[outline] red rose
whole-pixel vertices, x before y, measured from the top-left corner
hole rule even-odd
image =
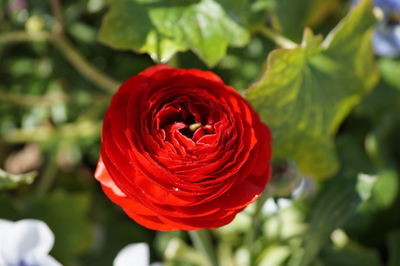
[[[140,224],[151,229],[166,231],[179,229],[188,230],[219,227],[229,223],[236,214],[258,198],[271,176],[271,168],[269,164],[271,153],[271,137],[269,129],[260,120],[257,114],[243,98],[232,88],[224,84],[220,78],[211,72],[194,69],[177,69],[163,65],[157,65],[149,68],[139,74],[128,79],[113,97],[111,104],[105,116],[102,133],[101,155],[95,175],[107,196],[122,208],[133,219]]]

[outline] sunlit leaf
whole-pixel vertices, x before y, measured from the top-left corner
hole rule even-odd
[[[209,65],[213,66],[224,56],[229,45],[242,46],[248,42],[249,36],[245,29],[229,17],[223,8],[215,0],[185,1],[149,1],[118,0],[110,2],[111,8],[104,18],[99,37],[101,41],[115,48],[122,49],[127,49],[143,53],[148,53],[155,60],[164,62],[170,59],[176,52],[190,49]]]
[[[172,238],[169,242],[165,251],[165,260],[164,264],[167,266],[178,266],[182,265],[193,266],[205,266],[209,265],[205,257],[193,248],[187,245],[185,242],[178,238]]]
[[[377,82],[377,74],[370,43],[371,27],[375,23],[370,1],[366,0],[352,10],[343,20],[322,42],[319,36],[313,36],[310,31],[305,31],[303,44],[293,49],[281,49],[271,52],[267,60],[265,71],[260,80],[247,91],[247,97],[266,123],[271,127],[274,139],[274,156],[292,159],[298,164],[302,172],[318,177],[328,177],[335,173],[338,168],[338,161],[335,152],[333,138],[340,124],[349,112],[372,87]]]
[[[290,248],[287,246],[281,246],[273,245],[264,250],[262,254],[259,263],[256,265],[265,266],[279,266],[284,265],[284,261],[288,258],[291,252]]]
[[[366,200],[370,198],[372,193],[373,188],[377,180],[377,177],[364,174],[359,174],[357,178],[358,180],[356,188],[362,200]]]

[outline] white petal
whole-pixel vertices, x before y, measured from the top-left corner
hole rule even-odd
[[[305,178],[302,178],[298,186],[293,190],[292,195],[293,198],[297,198],[301,196],[305,190],[306,186],[306,182]]]
[[[5,239],[5,236],[7,232],[9,232],[13,225],[13,222],[7,220],[1,219],[0,220],[0,239]],[[0,241],[0,255],[1,253],[1,248],[3,242],[4,244],[4,241]]]
[[[41,259],[45,258],[51,249],[54,243],[54,235],[45,223],[39,220],[25,219],[14,223],[11,229],[5,234],[5,241],[8,245],[3,246],[3,259],[10,264],[19,264],[22,260],[29,265],[38,263]]]
[[[11,226],[12,226],[13,222],[7,220],[1,219],[0,220],[0,240],[3,237],[4,233],[4,232],[8,231]]]
[[[1,219],[0,220],[0,240],[6,239],[5,238],[6,232],[10,232],[10,228],[12,228],[13,222],[7,220]],[[7,245],[6,241],[0,241],[0,265],[5,265],[6,263],[3,257],[3,246]]]
[[[279,211],[288,207],[291,205],[293,201],[285,198],[280,198],[275,202],[276,201],[272,198],[269,198],[265,203],[262,210],[264,214],[271,215],[278,212]]]
[[[270,215],[277,212],[278,211],[278,207],[275,202],[273,198],[269,198],[264,204],[263,208],[262,209],[264,214]]]
[[[284,209],[290,206],[291,204],[292,206],[292,200],[287,199],[283,198],[279,199],[277,201],[279,208],[280,209]]]
[[[145,243],[140,243],[136,244],[131,244],[123,248],[118,254],[114,261],[114,266],[149,266],[149,248],[147,244]]]

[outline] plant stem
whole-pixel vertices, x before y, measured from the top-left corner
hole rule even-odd
[[[261,218],[262,213],[262,209],[265,203],[269,197],[269,194],[264,191],[260,197],[255,203],[255,210],[251,218],[251,227],[245,237],[245,244],[248,249],[250,255],[250,259],[251,265],[254,264],[254,252],[253,245],[257,235],[259,234]]]
[[[22,32],[13,32],[2,34],[0,36],[0,44],[23,42],[50,41],[65,57],[83,76],[96,85],[107,92],[112,93],[116,91],[120,84],[121,83],[113,79],[95,67],[94,65],[90,64],[88,60],[84,58],[65,36],[57,31],[55,31],[51,34],[47,32],[41,32],[33,34],[29,34],[25,32],[21,31]]]
[[[290,40],[274,31],[273,31],[269,28],[265,26],[259,28],[258,31],[260,33],[271,40],[277,45],[283,48],[290,49],[292,49],[298,46],[299,45]]]
[[[51,0],[52,12],[55,18],[55,22],[53,26],[52,32],[53,32],[51,40],[52,42],[60,51],[65,57],[81,74],[94,83],[100,87],[111,93],[115,92],[115,90],[119,87],[119,83],[110,78],[92,65],[75,49],[71,43],[64,34],[64,29],[62,11],[60,0]]]
[[[263,192],[259,199],[255,202],[255,210],[251,218],[252,220],[252,225],[246,236],[246,246],[250,247],[254,241],[255,238],[258,233],[259,227],[259,222],[261,217],[262,211],[263,206],[266,201],[268,198],[268,193],[264,192]]]
[[[56,21],[54,26],[53,27],[53,31],[59,33],[59,34],[63,33],[63,20],[61,6],[60,0],[52,0],[51,3],[52,8],[52,12],[54,16]]]
[[[70,100],[67,96],[52,97],[48,97],[47,95],[42,96],[38,96],[22,94],[18,94],[7,92],[2,90],[1,91],[2,87],[0,87],[0,103],[1,101],[18,105],[23,106],[31,107],[39,104],[43,106],[48,107],[58,103],[64,103]]]
[[[205,229],[201,230],[191,231],[188,231],[188,232],[193,242],[193,243],[197,250],[204,254],[207,259],[210,266],[218,266],[218,261],[214,250],[215,250],[211,241],[209,231]]]
[[[58,171],[57,158],[58,149],[57,148],[55,154],[52,155],[50,160],[49,160],[43,173],[39,180],[36,191],[36,197],[39,198],[45,195],[48,190],[50,189],[54,182]]]
[[[88,62],[72,45],[69,41],[64,35],[60,34],[53,34],[50,40],[73,66],[84,76],[89,80],[101,88],[110,93],[114,93],[117,89],[119,87],[120,83],[111,78]]]
[[[36,142],[40,142],[47,141],[51,138],[64,139],[89,138],[98,138],[101,127],[101,122],[97,122],[90,120],[84,120],[80,121],[78,120],[73,123],[69,123],[60,125],[56,128],[52,126],[46,125],[40,126],[33,129],[15,129],[7,132],[1,137],[8,143],[17,143]]]
[[[48,41],[50,38],[50,34],[47,32],[40,32],[33,34],[29,34],[23,31],[19,31],[21,32],[14,32],[4,33],[0,35],[0,44],[14,43],[23,42]]]

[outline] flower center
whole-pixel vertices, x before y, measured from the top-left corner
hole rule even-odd
[[[185,115],[182,115],[175,120],[174,122],[183,122],[186,126],[186,127],[179,130],[182,134],[189,138],[192,138],[196,130],[202,126],[202,124],[198,122],[195,121],[195,119],[194,115],[189,112],[185,112],[184,111]]]
[[[161,136],[165,140],[174,142],[173,138],[179,138],[183,136],[190,139],[195,143],[207,135],[211,135],[215,134],[216,129],[214,125],[215,121],[220,121],[220,118],[213,109],[206,105],[207,104],[202,105],[190,102],[189,99],[182,97],[163,105],[155,114],[153,119],[156,130],[160,132]],[[181,136],[176,135],[176,133],[180,134]]]
[[[200,123],[194,123],[190,125],[189,128],[192,132],[194,132],[203,125]]]
[[[198,129],[203,126],[202,125],[201,123],[196,123],[188,124],[186,123],[188,126],[179,130],[182,134],[189,138],[192,138],[197,129]]]

